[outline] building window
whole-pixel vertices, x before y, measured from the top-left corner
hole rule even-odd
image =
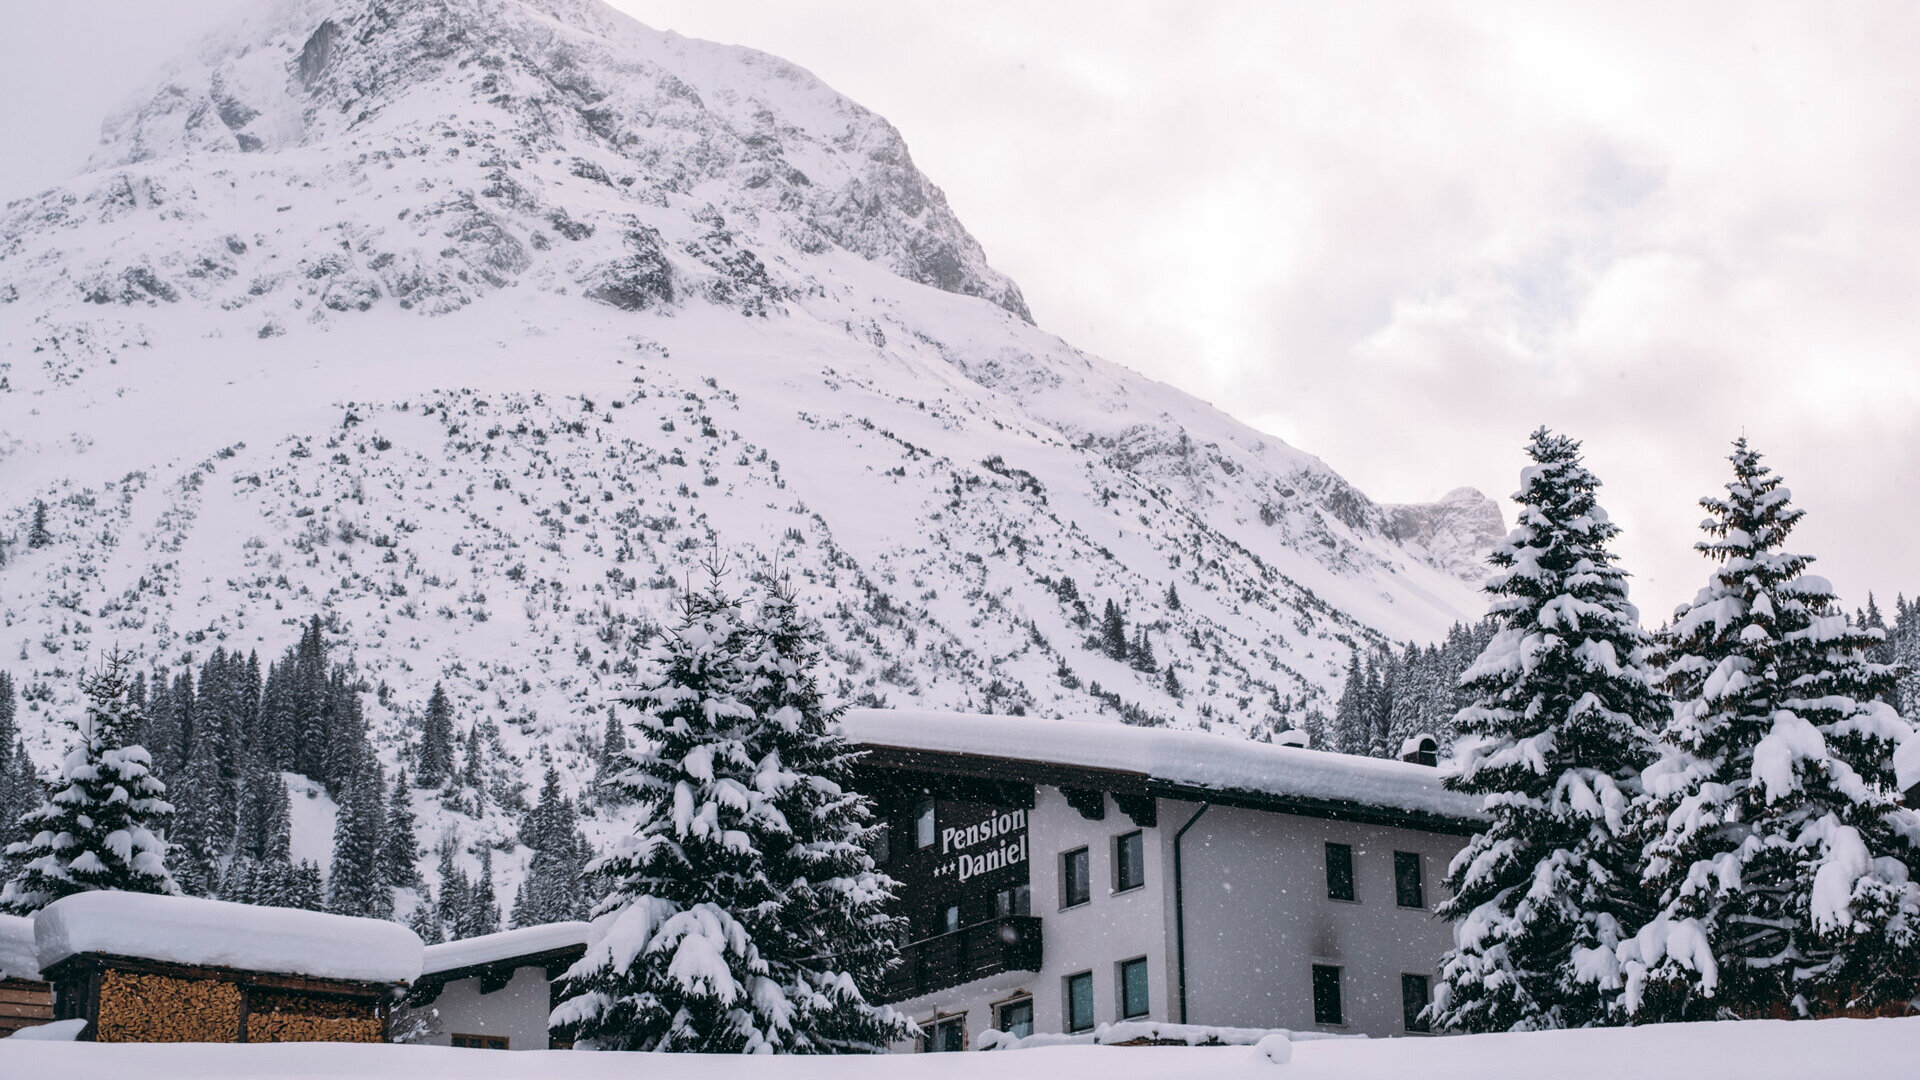
[[[1020,1039],[1034,1034],[1034,1004],[1032,998],[1028,997],[1004,1003],[998,1007],[998,1030]]]
[[[450,1045],[457,1048],[500,1050],[509,1050],[509,1039],[505,1036],[469,1034],[451,1034]]]
[[[1421,856],[1417,853],[1395,851],[1394,857],[1396,900],[1399,907],[1425,909]]]
[[[1065,909],[1088,903],[1091,895],[1089,849],[1081,848],[1061,855],[1061,908]]]
[[[1066,999],[1066,1027],[1068,1032],[1078,1032],[1090,1029],[1094,1026],[1093,976],[1091,972],[1083,972],[1066,977],[1065,981]]]
[[[959,1052],[965,1050],[965,1014],[938,1018],[928,1024],[922,1025],[922,1052]]]
[[[1325,854],[1328,897],[1333,900],[1350,901],[1356,900],[1354,881],[1353,852],[1350,845],[1329,842],[1325,844]]]
[[[1344,1025],[1341,980],[1341,967],[1315,964],[1312,968],[1313,998],[1315,1024],[1338,1026]]]
[[[1143,833],[1138,830],[1116,838],[1114,844],[1114,888],[1117,893],[1144,886],[1145,881]]]
[[[996,895],[996,916],[1002,918],[1013,916],[1031,916],[1031,890],[1030,885],[1023,884],[999,891]]]
[[[876,826],[869,843],[869,850],[873,863],[877,866],[882,866],[889,862],[891,857],[891,831],[888,823],[882,822]]]
[[[1430,1001],[1428,976],[1420,974],[1403,974],[1401,978],[1403,1003],[1404,1026],[1406,1031],[1416,1033],[1426,1033],[1431,1031],[1430,1023],[1422,1014]]]
[[[1118,977],[1121,1019],[1133,1019],[1148,1016],[1149,1010],[1148,960],[1144,957],[1122,962],[1118,966]]]
[[[952,933],[958,931],[961,925],[960,914],[960,908],[958,904],[945,907],[943,918],[944,933]]]
[[[914,807],[915,841],[917,849],[924,849],[934,845],[936,838],[935,802],[927,798]]]

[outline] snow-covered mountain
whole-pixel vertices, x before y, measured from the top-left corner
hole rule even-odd
[[[1471,580],[1500,527],[1498,507],[1469,491],[1430,507],[1378,506],[1318,460],[1173,389],[1086,354],[1035,326],[1016,285],[993,269],[889,124],[782,59],[650,30],[591,0],[279,0],[203,43],[104,130],[98,154],[82,176],[0,211],[0,538],[0,663],[31,691],[26,723],[44,763],[59,737],[41,719],[65,707],[87,655],[114,644],[171,664],[221,645],[277,657],[315,611],[371,684],[392,690],[368,709],[388,753],[439,679],[471,719],[494,719],[530,771],[543,751],[578,776],[642,636],[695,564],[718,549],[742,572],[779,567],[829,629],[835,686],[848,700],[1054,714],[1099,711],[1256,733],[1326,700],[1356,643],[1431,638],[1483,609]],[[1159,670],[1143,672],[1099,652],[1093,631],[1109,598],[1148,633]],[[35,500],[45,502],[52,544],[24,544]]]

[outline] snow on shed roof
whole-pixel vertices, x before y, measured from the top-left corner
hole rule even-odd
[[[188,897],[97,891],[76,894],[54,901],[33,918],[38,964],[43,971],[72,956],[88,953],[133,957],[188,965],[374,983],[410,983],[420,976],[423,950],[420,940],[409,928],[386,921]]]
[[[843,729],[851,740],[867,746],[1131,774],[1172,787],[1280,801],[1357,806],[1471,823],[1482,819],[1479,798],[1443,788],[1438,769],[1428,766],[1272,744],[1199,732],[1137,727],[1099,720],[1067,720],[915,710],[852,709],[843,716]]]
[[[568,921],[516,929],[425,947],[422,974],[432,975],[457,969],[480,966],[587,944],[591,924],[579,921]]]
[[[20,916],[0,915],[0,979],[11,978],[37,980],[41,978],[36,949],[33,919]]]

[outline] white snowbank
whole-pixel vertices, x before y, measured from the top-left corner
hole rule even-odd
[[[19,1029],[4,1038],[27,1041],[73,1042],[86,1027],[87,1021],[83,1018],[49,1022]]]
[[[536,954],[575,945],[583,946],[588,942],[590,924],[578,921],[568,921],[517,929],[430,946],[424,949],[423,974],[431,974]]]
[[[1886,1020],[1772,1021],[1651,1025],[1642,1027],[1434,1038],[1336,1039],[1290,1043],[1291,1062],[1276,1065],[1261,1046],[1133,1048],[1090,1046],[1049,1047],[983,1058],[973,1053],[832,1057],[762,1057],[469,1050],[411,1045],[295,1044],[118,1044],[0,1041],[0,1075],[12,1080],[64,1080],[84,1076],[139,1077],[143,1080],[238,1080],[245,1078],[355,1077],[370,1080],[518,1080],[559,1075],[572,1080],[905,1080],[973,1080],[989,1072],[995,1080],[1333,1080],[1698,1080],[1723,1077],[1744,1080],[1804,1080],[1823,1076],[1853,1080],[1911,1080],[1919,1071],[1913,1049],[1920,1044],[1920,1018]]]
[[[1168,783],[1210,791],[1345,802],[1475,821],[1481,818],[1478,798],[1444,789],[1438,769],[1409,763],[1254,742],[1241,738],[1188,731],[1134,727],[1118,723],[914,710],[855,710],[847,711],[842,724],[849,738],[860,744],[1130,772]]]
[[[39,912],[33,919],[38,963],[43,970],[75,954],[96,953],[261,972],[380,983],[411,983],[422,971],[423,947],[415,933],[397,923],[290,909],[246,905],[208,899],[100,891],[65,896]]]
[[[33,919],[10,915],[0,915],[0,978],[40,979],[35,941]]]
[[[1076,1034],[1038,1033],[1020,1038],[992,1028],[983,1032],[977,1042],[977,1050],[1009,1050],[1071,1045],[1119,1046],[1140,1039],[1155,1043],[1179,1043],[1189,1046],[1251,1046],[1265,1043],[1270,1039],[1284,1042],[1359,1037],[1318,1032],[1295,1032],[1284,1029],[1224,1027],[1144,1021],[1100,1023],[1093,1031]]]

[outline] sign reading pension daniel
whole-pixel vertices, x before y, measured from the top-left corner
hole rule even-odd
[[[941,829],[940,854],[943,861],[933,869],[934,877],[951,877],[963,883],[974,877],[1025,863],[1028,857],[1027,812],[1021,809],[998,812],[975,824]]]

